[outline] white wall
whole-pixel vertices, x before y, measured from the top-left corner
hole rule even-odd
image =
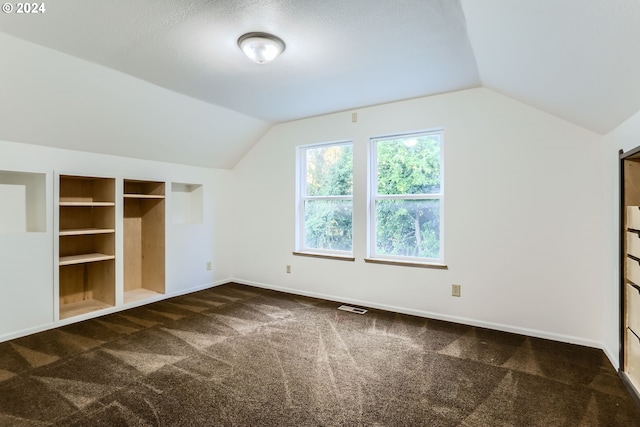
[[[46,232],[0,233],[0,341],[53,326],[54,316],[54,253],[54,178],[56,172],[92,176],[116,177],[121,193],[122,179],[128,178],[166,181],[167,202],[166,265],[166,296],[174,295],[224,282],[231,276],[228,244],[230,213],[229,203],[231,198],[230,188],[231,171],[204,168],[75,151],[0,141],[0,170],[45,173],[47,181],[46,202]],[[171,182],[203,184],[203,222],[199,224],[173,224],[171,220]],[[116,271],[122,271],[121,249],[122,245],[122,208],[120,203],[117,207],[116,244],[117,256]],[[206,271],[206,261],[212,261],[212,271]],[[121,274],[117,281],[121,283]]]
[[[476,89],[357,110],[359,121],[351,124],[351,111],[275,125],[238,164],[233,172],[233,209],[234,227],[233,276],[239,282],[338,300],[600,347],[603,339],[603,297],[607,285],[602,259],[605,236],[602,196],[604,192],[601,136],[485,89]],[[368,137],[437,127],[445,128],[445,259],[448,271],[363,263],[366,252],[366,162]],[[295,146],[343,139],[354,139],[355,178],[354,187],[354,262],[294,256],[294,204]],[[462,298],[451,298],[451,283],[462,284]],[[285,273],[286,264],[292,265],[292,274]]]
[[[620,342],[619,330],[620,326],[619,257],[620,204],[619,165],[619,150],[628,151],[640,145],[640,111],[611,132],[604,137],[605,143],[602,148],[606,171],[605,180],[605,198],[604,203],[606,219],[606,242],[604,263],[606,267],[607,290],[604,301],[605,311],[605,328],[604,345],[606,353],[616,356],[616,367]]]
[[[52,326],[54,317],[53,208],[54,172],[161,180],[172,182],[204,184],[204,224],[173,224],[167,219],[167,295],[233,280],[260,286],[556,339],[600,347],[604,341],[606,352],[615,364],[617,349],[617,280],[617,150],[634,148],[640,129],[640,113],[605,138],[483,88],[357,110],[360,121],[351,124],[351,111],[277,125],[230,171],[195,167],[0,141],[0,170],[45,173],[47,180],[46,207],[46,232],[0,234],[0,341]],[[445,260],[449,267],[446,271],[363,263],[366,252],[366,146],[370,136],[445,127]],[[355,263],[293,256],[295,149],[298,145],[352,138],[355,144]],[[451,283],[462,284],[462,299],[449,296]],[[213,271],[205,271],[205,262],[213,261]],[[291,275],[284,272],[287,264],[294,266]]]
[[[34,44],[0,32],[0,51],[3,55],[0,70],[0,139],[60,148],[210,167],[230,169],[266,130],[270,125],[266,122],[165,89],[123,73]]]

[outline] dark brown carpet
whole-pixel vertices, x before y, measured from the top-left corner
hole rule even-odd
[[[230,284],[10,341],[0,344],[0,426],[435,426],[640,426],[640,413],[601,350],[375,310],[359,315],[336,310],[337,303]]]

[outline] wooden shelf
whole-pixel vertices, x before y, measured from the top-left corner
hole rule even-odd
[[[124,198],[148,199],[163,199],[166,197],[163,195],[143,194],[124,194]]]
[[[60,201],[58,206],[67,207],[106,207],[115,206],[115,202],[87,202],[83,201],[79,202],[64,201]]]
[[[82,301],[65,304],[60,307],[60,319],[64,319],[80,315],[107,308],[112,307],[112,306],[104,302],[92,299]]]
[[[91,253],[87,254],[68,256],[60,257],[59,262],[59,266],[71,265],[96,262],[108,260],[115,259],[115,255],[110,255],[98,253]]]
[[[140,288],[129,290],[124,292],[124,302],[129,303],[140,300],[148,299],[154,297],[162,295],[162,293],[154,291],[149,289]]]
[[[104,229],[96,228],[82,228],[80,229],[72,229],[60,230],[59,235],[62,236],[70,236],[87,235],[102,234],[115,233],[115,229],[109,228]]]

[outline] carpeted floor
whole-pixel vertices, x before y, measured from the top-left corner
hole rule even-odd
[[[0,344],[0,426],[469,426],[640,426],[640,413],[604,354],[600,350],[375,310],[362,315],[335,310],[339,304],[234,284],[230,284],[10,341]]]

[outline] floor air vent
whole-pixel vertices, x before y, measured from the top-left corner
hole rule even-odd
[[[340,310],[351,312],[358,314],[364,314],[368,311],[365,309],[343,305],[341,305],[341,306],[337,308]]]

